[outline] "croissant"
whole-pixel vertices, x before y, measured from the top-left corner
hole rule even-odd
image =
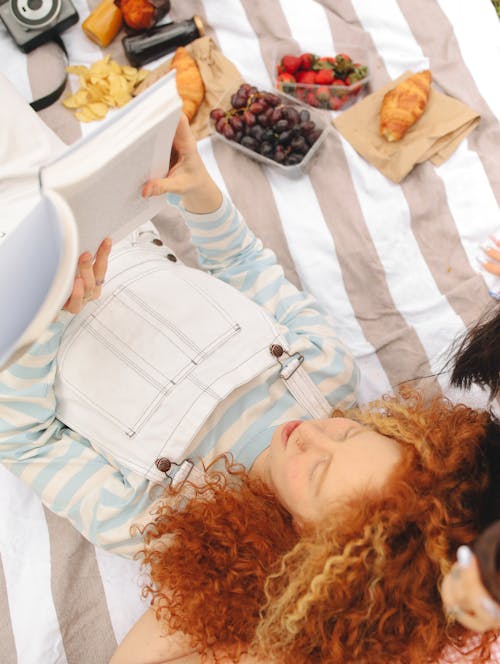
[[[411,76],[384,95],[380,112],[380,133],[387,141],[391,142],[400,140],[411,126],[415,124],[425,111],[429,96],[432,77],[430,70],[425,70]]]
[[[178,47],[170,65],[169,70],[176,69],[176,82],[177,90],[183,102],[183,111],[191,122],[196,114],[205,94],[204,85],[196,62],[184,47]]]

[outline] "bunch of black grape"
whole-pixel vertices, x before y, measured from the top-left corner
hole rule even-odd
[[[227,139],[237,142],[249,149],[286,166],[299,164],[312,146],[318,139],[322,132],[310,118],[310,113],[306,109],[298,110],[295,106],[283,103],[279,96],[271,92],[259,91],[257,87],[244,83],[231,97],[231,109],[227,111],[217,108],[211,111],[210,116],[215,124],[215,129]]]

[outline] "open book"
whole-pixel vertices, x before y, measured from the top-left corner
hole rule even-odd
[[[175,84],[175,71],[160,80],[111,116],[105,124],[70,147],[40,170],[41,200],[0,244],[0,311],[9,313],[1,316],[0,343],[0,369],[19,355],[20,351],[33,343],[57,315],[71,291],[78,256],[87,250],[94,253],[102,240],[109,235],[116,242],[160,211],[166,204],[166,197],[141,198],[142,185],[149,179],[165,176],[169,168],[171,148],[182,106]]]
[[[77,227],[79,242],[79,253],[88,250],[94,253],[102,240],[108,235],[116,242],[160,211],[167,204],[164,197],[142,199],[141,194],[142,185],[150,178],[164,177],[168,169],[173,138],[179,120],[182,103],[177,93],[174,71],[157,82],[114,114],[107,123],[73,145],[54,161],[41,169],[40,178],[42,193],[54,193],[62,197],[69,206]]]

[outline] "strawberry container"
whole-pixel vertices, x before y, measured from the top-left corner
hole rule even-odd
[[[295,98],[259,83],[242,83],[237,81],[227,89],[210,113],[208,124],[210,133],[217,138],[256,161],[273,167],[289,175],[299,174],[306,169],[320,148],[330,128],[329,119],[319,109],[311,108]],[[249,89],[247,97],[238,100],[239,93],[244,86]],[[251,127],[247,123],[249,111],[252,122]],[[256,106],[262,106],[263,101],[267,106],[263,109]],[[283,159],[278,159],[277,151]],[[235,100],[240,103],[232,105]],[[264,118],[267,112],[269,118]]]
[[[275,49],[273,76],[276,88],[282,92],[294,97],[300,101],[316,108],[332,111],[342,111],[352,105],[366,94],[369,82],[366,50],[360,46],[347,46],[333,54],[325,54],[318,52],[301,53],[293,52],[285,42]]]

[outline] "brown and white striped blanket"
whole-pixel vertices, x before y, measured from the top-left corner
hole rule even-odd
[[[402,381],[438,373],[451,340],[493,302],[476,258],[478,245],[500,230],[500,87],[497,82],[500,65],[500,25],[490,0],[377,0],[172,0],[171,20],[179,20],[200,14],[211,37],[244,76],[271,86],[274,50],[279,40],[295,50],[326,54],[349,50],[350,45],[365,41],[373,91],[405,71],[430,67],[438,89],[467,103],[482,116],[479,126],[444,165],[438,168],[428,163],[419,166],[399,185],[393,184],[362,159],[333,129],[307,175],[293,179],[250,160],[220,142],[204,138],[199,147],[210,170],[240,208],[254,231],[276,251],[291,281],[312,292],[335,317],[340,333],[358,358],[363,373],[362,398],[368,400],[390,390]],[[120,639],[145,608],[140,598],[139,566],[92,547],[64,521],[45,510],[29,489],[0,467],[0,664],[105,664]],[[47,92],[60,75],[62,65],[56,49],[46,46],[26,56],[17,51],[6,32],[0,27],[0,68],[27,98]],[[89,130],[57,103],[39,114],[68,144]],[[72,63],[89,63],[102,56],[77,25],[63,34]],[[183,227],[167,216],[158,222],[168,242],[191,262],[194,255]],[[77,0],[76,4],[82,21],[98,0]],[[107,50],[124,63],[119,40]],[[440,388],[449,393],[445,375],[438,378]]]

